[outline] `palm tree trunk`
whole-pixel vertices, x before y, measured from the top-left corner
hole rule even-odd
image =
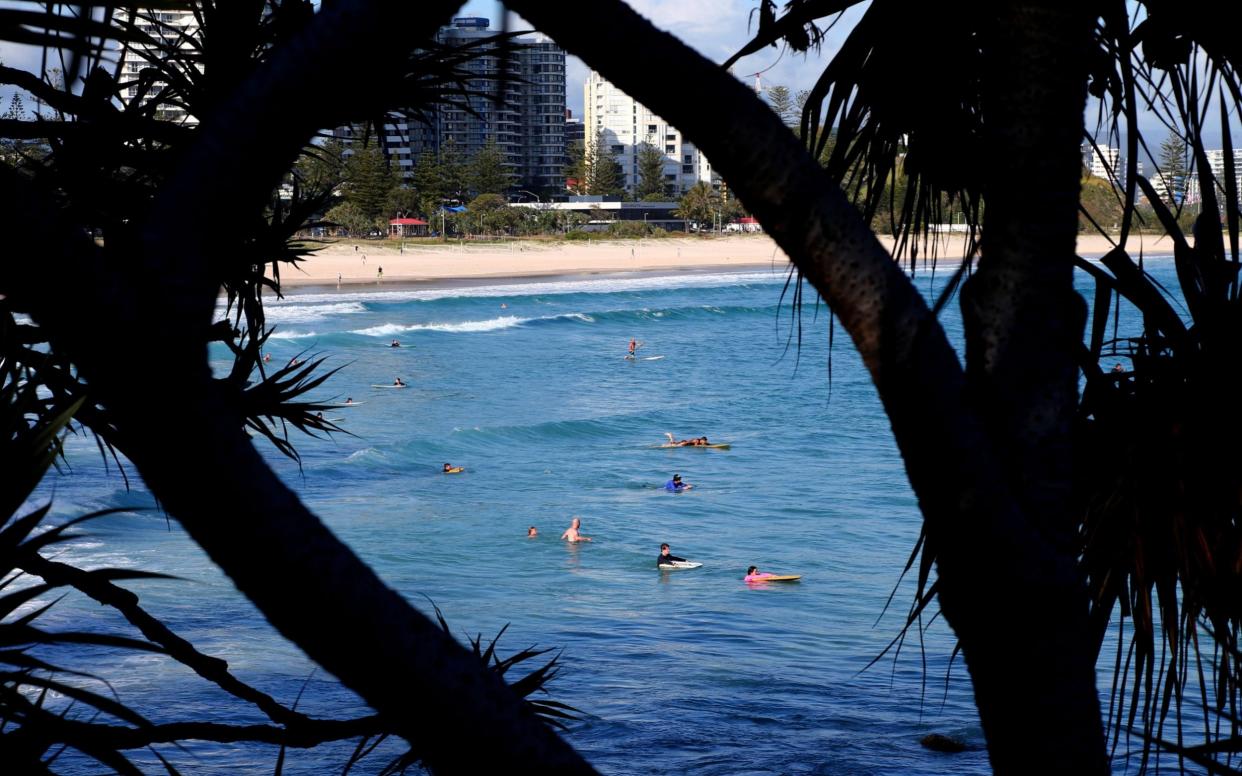
[[[1094,19],[1089,5],[1042,2],[999,2],[985,5],[983,96],[986,166],[982,255],[977,273],[964,285],[961,302],[967,345],[967,387],[997,456],[1008,488],[1028,522],[1065,562],[1076,555],[1078,515],[1073,513],[1073,421],[1078,404],[1076,350],[1082,346],[1086,307],[1073,285],[1088,52]],[[1065,704],[1077,687],[1095,687],[1095,670],[1084,577],[1075,566],[1049,579],[1037,565],[1007,585],[991,588],[990,622],[956,616],[959,638],[979,645],[969,665],[984,726],[997,770],[1023,770],[1023,750],[1030,748],[1030,719],[1062,718],[1056,747],[1084,753],[1103,737],[1098,704]],[[972,586],[976,581],[941,573],[942,607],[947,617],[974,596],[954,588]],[[1107,765],[1099,755],[1076,766],[1102,773]],[[996,563],[1008,563],[1008,551],[993,547]]]
[[[734,78],[614,0],[600,0],[577,9],[571,19],[538,0],[513,0],[510,6],[633,97],[681,129],[707,155],[741,199],[836,312],[862,355],[884,404],[926,522],[928,540],[938,551],[942,609],[961,639],[996,770],[1052,772],[1104,772],[1106,759],[1088,641],[1084,629],[1087,599],[1072,549],[1043,531],[1044,509],[1028,514],[1023,507],[1036,484],[1014,491],[1007,475],[1015,467],[1000,457],[1013,453],[1007,434],[1024,434],[1023,428],[1008,428],[998,438],[988,413],[977,410],[963,370],[933,314],[845,197],[770,109]],[[1051,44],[1043,27],[1023,50],[1028,54],[1059,56],[1071,50],[1061,72],[1085,79],[1081,48],[1091,20],[1079,13],[1066,19],[1068,42],[1044,52],[1038,46]],[[697,85],[693,102],[659,86],[670,71]],[[1042,405],[1060,418],[1072,406],[1073,393],[1059,390]],[[1063,305],[1070,289],[1063,272],[1048,280]],[[1051,746],[1030,745],[1031,723]],[[1065,473],[1052,466],[1038,475],[1045,480]],[[587,46],[577,31],[584,26],[595,31]],[[1063,388],[1063,374],[1054,369],[1048,381]],[[1023,321],[997,321],[998,335],[1007,326],[1026,325]],[[1049,446],[1064,443],[1053,430],[1046,433]],[[1063,247],[1065,225],[1058,220],[1057,245]],[[1068,479],[1045,483],[1061,492]],[[1004,264],[1008,254],[996,250],[995,263]],[[1081,99],[1073,127],[1081,128]],[[1038,120],[1065,118],[1062,110]],[[1017,346],[1031,346],[1030,338],[1021,337]],[[1060,208],[1047,218],[1065,218]],[[998,89],[1008,74],[998,74]]]
[[[0,289],[44,327],[57,350],[69,354],[117,426],[116,440],[153,493],[276,628],[371,705],[433,771],[592,773],[590,766],[530,711],[496,674],[386,585],[281,483],[242,432],[240,414],[211,377],[206,352],[222,263],[235,253],[225,226],[260,213],[264,200],[316,129],[341,122],[341,108],[380,104],[389,81],[402,73],[407,52],[449,19],[461,2],[407,3],[358,0],[329,5],[203,121],[198,138],[154,203],[138,247],[113,240],[99,250],[79,226],[58,219],[53,201],[11,171],[0,170],[0,189],[11,204],[0,215],[17,241],[10,254],[24,257],[0,277]],[[36,235],[57,235],[58,261],[54,268],[24,259],[48,251]],[[191,219],[205,231],[201,239],[185,239],[185,225]],[[164,389],[151,391],[150,370],[158,368]]]

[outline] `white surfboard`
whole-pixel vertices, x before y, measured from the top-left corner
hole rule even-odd
[[[665,355],[657,355],[653,356],[644,357],[640,360],[648,361],[652,361],[665,359]]]
[[[371,387],[377,389],[385,389],[383,388],[394,389],[405,388],[409,386],[406,384],[399,385],[389,384],[372,384]]]
[[[659,564],[659,570],[685,570],[700,568],[703,564],[699,562],[687,561],[675,561],[668,564]]]

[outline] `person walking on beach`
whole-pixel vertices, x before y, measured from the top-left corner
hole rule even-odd
[[[670,555],[670,546],[666,543],[662,543],[660,549],[660,554],[657,558],[657,566],[666,565],[671,565],[675,562],[685,562],[686,559],[676,556]]]
[[[683,482],[680,474],[674,474],[671,480],[668,481],[664,486],[665,489],[671,492],[683,492],[681,491],[692,489],[693,485]]]
[[[382,281],[383,277],[383,271],[382,266],[379,266],[377,272],[377,280]]]
[[[571,543],[586,542],[591,542],[593,539],[580,533],[581,519],[576,516],[572,518],[570,527],[566,529],[560,538]]]

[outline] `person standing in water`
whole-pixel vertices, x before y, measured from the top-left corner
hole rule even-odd
[[[570,527],[566,529],[560,538],[571,543],[584,542],[591,542],[593,539],[580,533],[581,519],[576,516],[572,518]]]

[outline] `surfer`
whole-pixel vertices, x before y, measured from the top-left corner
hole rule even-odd
[[[663,432],[668,439],[668,443],[664,447],[671,447],[690,446],[696,444],[698,440],[686,440],[686,439],[675,441],[673,435],[668,432]]]
[[[393,385],[396,387],[404,387],[407,385],[399,376],[395,378]]]
[[[270,352],[264,354],[263,361],[265,363],[270,363],[271,359],[271,355]]]
[[[686,559],[680,557],[674,556],[670,554],[670,546],[666,543],[662,543],[660,549],[660,554],[657,559],[657,566],[664,565],[670,565],[676,562],[685,562]]]
[[[749,582],[756,582],[763,581],[770,577],[775,576],[774,574],[760,572],[758,567],[752,565],[748,569],[744,581]]]
[[[682,482],[680,474],[674,474],[672,479],[667,482],[664,486],[665,489],[672,492],[679,492],[693,488],[691,484]]]
[[[570,527],[566,529],[560,538],[571,543],[575,543],[584,541],[589,542],[593,541],[592,537],[585,536],[580,533],[581,519],[576,516],[572,518]]]
[[[354,401],[351,397],[347,397],[345,404],[350,405],[354,403]]]
[[[528,529],[527,538],[534,538],[538,536],[538,532],[535,526],[531,525]]]
[[[628,357],[633,359],[636,355],[636,351],[643,343],[637,341],[632,337],[628,345]]]
[[[390,345],[390,347],[395,348],[397,348],[402,347],[397,339],[393,339]]]

